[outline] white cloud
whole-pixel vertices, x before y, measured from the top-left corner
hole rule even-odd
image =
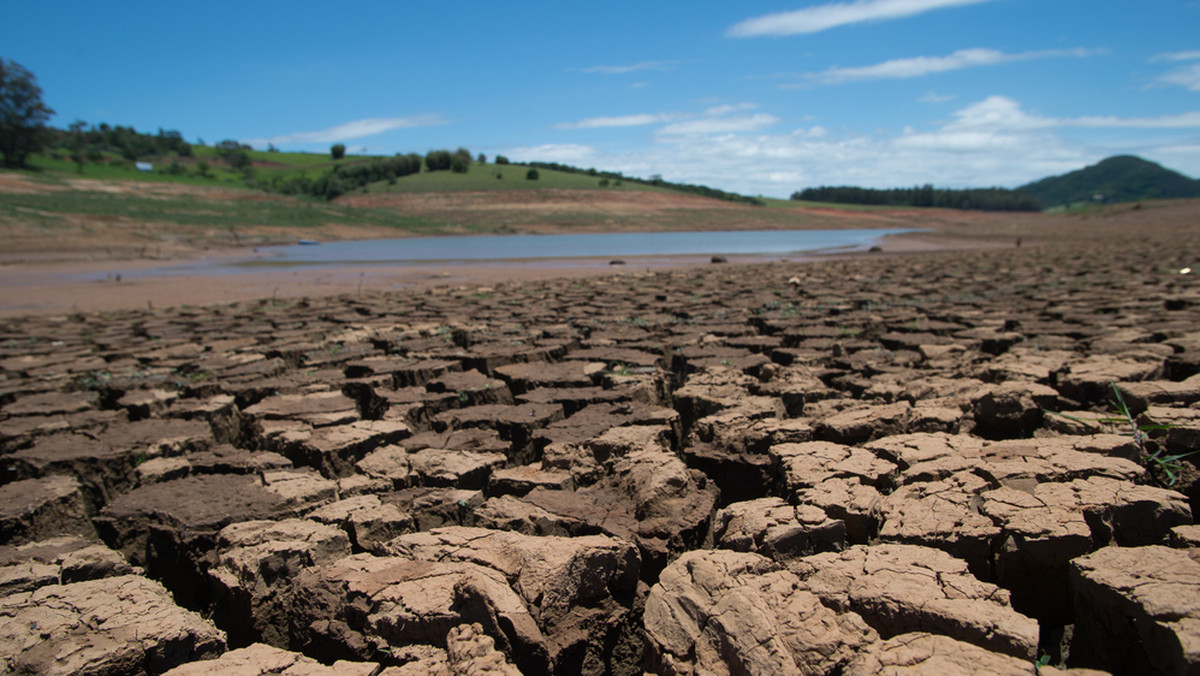
[[[1096,52],[1084,49],[1034,51],[1012,54],[984,48],[962,49],[946,56],[924,56],[896,59],[868,66],[858,67],[832,67],[824,71],[805,75],[810,81],[822,84],[839,84],[849,82],[882,79],[904,79],[975,67],[994,65],[1011,62],[1064,56],[1079,57],[1090,56]]]
[[[1183,51],[1179,52],[1163,53],[1151,58],[1150,61],[1155,62],[1166,61],[1170,61],[1174,62],[1200,59],[1200,50],[1193,50],[1189,51]]]
[[[726,34],[733,37],[777,36],[813,33],[848,24],[901,18],[943,8],[982,3],[991,0],[856,0],[852,2],[820,5],[799,10],[777,13],[748,19],[732,26]]]
[[[543,144],[538,146],[518,147],[507,150],[504,154],[517,161],[545,161],[576,165],[586,162],[592,162],[599,153],[594,147],[578,144]]]
[[[370,118],[349,122],[318,131],[298,132],[267,138],[246,139],[242,142],[255,146],[263,146],[269,144],[282,145],[341,142],[371,136],[395,129],[441,125],[448,123],[437,115],[427,114],[407,117],[379,118]]]
[[[923,128],[907,128],[898,133],[859,134],[821,126],[787,127],[777,118],[764,114],[691,119],[668,125],[654,133],[652,145],[640,151],[611,152],[591,146],[553,145],[508,150],[508,157],[596,167],[642,177],[657,173],[672,181],[705,185],[743,193],[786,197],[796,190],[816,185],[856,185],[883,188],[931,183],[940,187],[1013,186],[1078,169],[1115,154],[1137,154],[1189,175],[1200,173],[1200,160],[1195,133],[1179,134],[1180,130],[1200,129],[1200,111],[1151,117],[1084,116],[1052,117],[1024,109],[1018,101],[1004,96],[991,96],[958,108],[947,121]],[[1080,140],[1088,129],[1135,128],[1148,130],[1147,134],[1118,143]],[[1062,129],[1083,130],[1064,137]]]
[[[624,74],[634,72],[649,70],[658,70],[662,71],[669,70],[674,64],[674,62],[655,61],[648,61],[631,65],[619,66],[608,66],[604,65],[578,69],[585,73],[612,74]]]
[[[709,108],[704,111],[704,115],[716,116],[725,115],[732,112],[757,109],[758,105],[751,103],[742,103],[738,104],[730,104],[714,106]]]
[[[589,118],[576,122],[555,124],[555,128],[565,130],[616,127],[624,127],[641,126],[663,122],[667,122],[678,117],[677,115],[669,114],[635,114],[623,116]]]
[[[1177,86],[1181,86],[1192,91],[1200,91],[1200,64],[1196,64],[1188,67],[1174,69],[1160,76],[1159,81],[1165,84]]]
[[[677,136],[686,135],[690,136],[723,133],[740,133],[756,131],[775,124],[779,121],[778,117],[763,113],[748,116],[701,119],[670,124],[657,131],[658,135]]]
[[[919,98],[918,101],[924,103],[929,103],[933,104],[944,103],[954,99],[956,95],[943,95],[931,90]]]

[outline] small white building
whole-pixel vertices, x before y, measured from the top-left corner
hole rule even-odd
[[[136,162],[135,165],[137,171],[144,172],[153,172],[153,164],[148,162]]]

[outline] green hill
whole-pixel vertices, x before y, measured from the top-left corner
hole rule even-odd
[[[1129,202],[1147,199],[1162,199],[1200,197],[1200,182],[1151,162],[1135,156],[1122,155],[1108,158],[1092,166],[1059,176],[1045,178],[1016,189],[1040,199],[1045,208],[1066,207],[1083,203],[1112,203]]]

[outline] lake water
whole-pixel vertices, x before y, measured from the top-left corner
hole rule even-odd
[[[330,242],[322,244],[259,248],[259,252],[267,255],[263,260],[273,265],[361,265],[477,262],[596,257],[706,255],[776,255],[832,249],[867,248],[883,236],[909,231],[904,229],[874,229],[864,230],[752,231],[670,232],[550,235],[464,236]]]
[[[542,266],[567,265],[580,259],[597,259],[607,264],[608,260],[629,257],[708,256],[716,255],[777,257],[782,255],[833,250],[865,250],[885,236],[913,231],[909,229],[863,229],[859,230],[799,230],[671,232],[549,235],[507,235],[407,238],[350,241],[258,248],[244,256],[128,272],[134,276],[217,274],[284,269],[337,267],[450,264],[534,264]]]

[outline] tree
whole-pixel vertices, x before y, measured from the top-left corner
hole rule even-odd
[[[33,74],[18,63],[0,58],[0,152],[3,156],[2,164],[7,167],[23,167],[29,155],[41,149],[45,142],[45,123],[54,112],[42,102],[42,89],[37,85]]]
[[[452,156],[450,152],[445,150],[438,150],[436,151],[430,151],[425,158],[425,163],[427,167],[431,172],[451,169],[452,163]]]
[[[81,120],[77,120],[69,126],[69,130],[71,137],[72,159],[76,163],[77,173],[82,174],[86,156],[86,139],[84,130],[86,123]]]
[[[331,146],[331,155],[333,160],[340,160],[345,156],[346,148],[344,144],[338,143]]]
[[[535,168],[530,168],[526,174],[526,180],[539,180],[539,171]]]
[[[497,155],[495,159],[495,164],[500,165],[507,165],[510,163],[508,157],[501,155]]]

